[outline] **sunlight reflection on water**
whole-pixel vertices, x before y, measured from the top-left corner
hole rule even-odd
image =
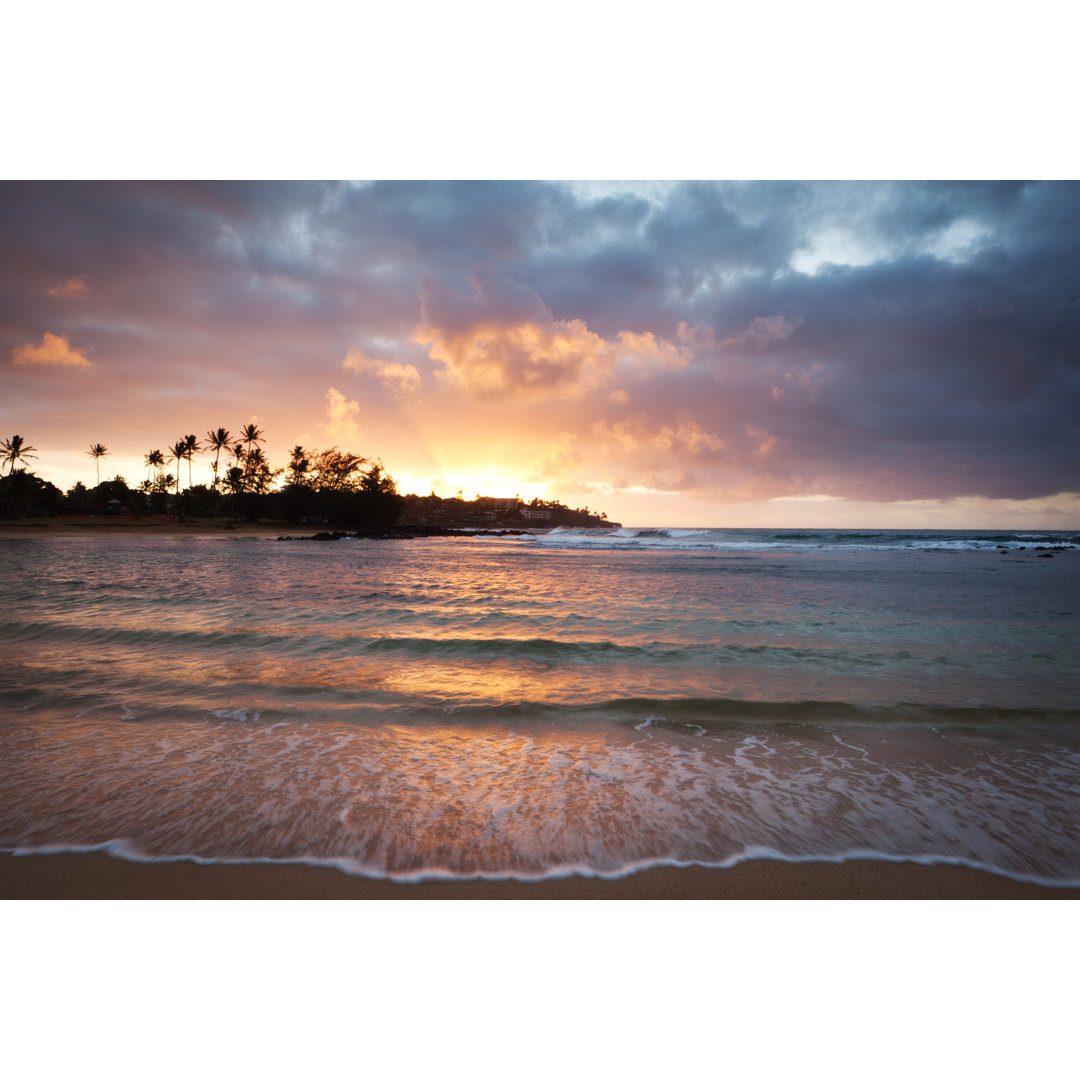
[[[123,840],[147,855],[333,860],[367,873],[537,874],[572,868],[605,872],[661,860],[719,863],[764,848],[791,856],[861,852],[955,859],[1058,880],[1080,875],[1079,800],[1075,704],[1080,698],[1078,621],[1071,609],[1077,563],[1014,564],[986,553],[749,553],[702,558],[692,552],[547,550],[510,540],[380,544],[126,543],[7,544],[3,588],[12,617],[0,630],[6,662],[0,680],[0,846],[87,845]]]

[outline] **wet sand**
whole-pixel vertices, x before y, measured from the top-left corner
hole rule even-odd
[[[206,865],[189,862],[141,863],[95,854],[0,856],[0,899],[118,900],[123,899],[204,899],[539,900],[904,899],[974,900],[983,899],[1080,899],[1080,889],[1036,886],[968,868],[859,860],[842,863],[787,863],[770,860],[750,861],[729,869],[655,868],[614,880],[580,877],[534,882],[466,880],[395,883],[354,876],[333,869],[293,864]]]
[[[333,869],[298,865],[203,865],[190,862],[137,863],[97,853],[41,856],[0,855],[0,899],[368,899],[391,900],[466,899],[956,899],[1080,899],[1080,889],[1035,886],[967,868],[858,860],[845,863],[786,863],[769,860],[747,862],[730,869],[657,868],[615,880],[581,877],[535,882],[465,880],[400,884],[348,875]],[[68,518],[0,520],[0,538],[73,537],[94,535],[248,537],[309,536],[320,530],[314,527],[290,527],[281,523],[238,523],[230,529],[225,521],[180,521],[155,519]]]

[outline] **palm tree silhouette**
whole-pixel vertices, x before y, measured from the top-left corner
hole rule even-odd
[[[222,450],[228,448],[232,433],[220,426],[216,431],[208,431],[206,449],[215,451],[215,456],[212,468],[214,473],[213,488],[216,492],[218,485],[218,475],[220,454]]]
[[[37,455],[29,452],[37,449],[25,443],[21,435],[15,435],[0,442],[0,447],[3,451],[3,461],[10,464],[9,475],[14,472],[16,462],[33,458]]]
[[[100,458],[107,455],[108,451],[103,443],[92,444],[87,454],[95,459],[97,474],[97,483],[100,487]]]
[[[190,434],[184,437],[185,457],[189,465],[189,488],[192,484],[192,477],[191,472],[193,455],[201,449],[198,443],[197,438],[194,434]]]
[[[254,423],[249,423],[242,428],[240,434],[240,439],[249,453],[253,445],[261,443],[265,441],[265,433]]]
[[[261,448],[257,445],[265,440],[265,433],[253,422],[242,427],[240,433],[240,441],[234,449],[234,454],[237,458],[237,465],[243,463],[244,475],[244,487],[247,491],[252,487],[258,467],[261,463]],[[242,457],[238,452],[241,448],[242,443],[243,453]]]
[[[239,496],[245,489],[245,475],[244,466],[246,454],[242,442],[238,441],[229,450],[234,464],[226,471],[225,483],[231,494],[229,502],[229,519],[231,524],[237,513]]]
[[[151,468],[156,472],[160,472],[160,469],[165,465],[165,460],[164,456],[160,450],[155,449],[148,454],[144,459],[148,469],[148,481]]]
[[[170,457],[178,462],[178,471],[176,477],[176,494],[179,495],[180,474],[179,467],[180,463],[187,457],[188,449],[186,438],[182,438],[170,448]]]

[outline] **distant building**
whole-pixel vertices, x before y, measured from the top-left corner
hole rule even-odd
[[[479,508],[486,511],[490,511],[503,512],[515,509],[518,504],[518,500],[514,498],[496,498],[488,496],[477,496],[476,502]]]

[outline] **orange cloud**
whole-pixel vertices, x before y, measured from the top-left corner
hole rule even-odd
[[[335,388],[329,387],[325,398],[327,421],[321,425],[336,441],[344,443],[356,443],[361,435],[357,421],[359,416],[359,402],[347,400],[343,394]]]
[[[55,335],[45,331],[40,347],[28,343],[12,349],[13,363],[18,366],[57,365],[83,367],[91,366],[89,361],[83,353],[72,347],[66,335]]]
[[[662,338],[658,338],[651,332],[639,334],[628,331],[622,331],[617,335],[620,357],[638,367],[645,369],[660,370],[681,368],[686,366],[693,357],[690,349],[679,346]]]
[[[684,367],[694,358],[691,350],[647,332],[619,331],[611,341],[590,330],[582,319],[558,320],[533,288],[505,277],[494,265],[478,264],[467,278],[474,292],[470,296],[444,287],[429,278],[423,282],[421,297],[423,323],[414,329],[413,340],[428,347],[430,357],[443,365],[442,373],[482,397],[497,398],[579,397],[609,381],[619,364],[640,375]]]
[[[444,365],[446,374],[478,395],[491,398],[577,396],[604,381],[614,366],[617,350],[578,319],[557,320],[533,289],[507,279],[494,267],[479,266],[468,277],[475,293],[469,297],[425,280],[422,293],[422,324],[414,330],[413,340],[428,346],[430,357]]]
[[[86,281],[85,275],[77,275],[47,290],[49,296],[60,299],[84,299],[89,296],[91,291]]]
[[[703,429],[698,423],[685,416],[678,417],[676,428],[666,424],[659,425],[643,413],[635,413],[624,420],[609,424],[601,420],[592,425],[593,432],[600,437],[609,451],[617,447],[622,453],[651,447],[686,460],[716,460],[724,456],[728,445],[720,437]]]
[[[673,423],[663,424],[645,412],[637,412],[617,422],[595,421],[590,427],[591,440],[600,452],[600,461],[590,466],[590,475],[609,475],[614,488],[620,491],[686,493],[719,501],[746,501],[801,493],[806,483],[793,469],[786,440],[751,424],[740,424],[725,431],[723,438],[687,415],[677,415]]]
[[[771,435],[768,431],[748,425],[747,432],[754,443],[753,452],[760,457],[768,457],[774,454],[778,446],[779,441],[776,436]]]
[[[706,432],[698,423],[680,416],[676,430],[667,425],[663,426],[659,437],[667,441],[667,445],[677,444],[686,452],[694,456],[719,456],[726,448],[726,442],[714,434]]]
[[[431,358],[444,364],[447,371],[460,382],[483,396],[501,397],[505,396],[528,397],[562,393],[576,394],[600,381],[612,364],[613,352],[610,346],[578,320],[563,322],[551,320],[549,324],[529,323],[507,326],[496,323],[483,323],[472,326],[467,334],[449,334],[440,328],[426,325],[418,329],[415,341],[428,345]]]
[[[395,394],[411,394],[421,386],[421,376],[414,365],[386,361],[366,356],[360,349],[353,349],[348,352],[342,365],[344,369],[362,375],[369,375],[378,379],[386,389]]]
[[[540,478],[547,480],[565,480],[568,476],[577,471],[583,461],[576,445],[575,437],[569,432],[561,432],[556,441],[550,443],[546,452],[536,468]]]

